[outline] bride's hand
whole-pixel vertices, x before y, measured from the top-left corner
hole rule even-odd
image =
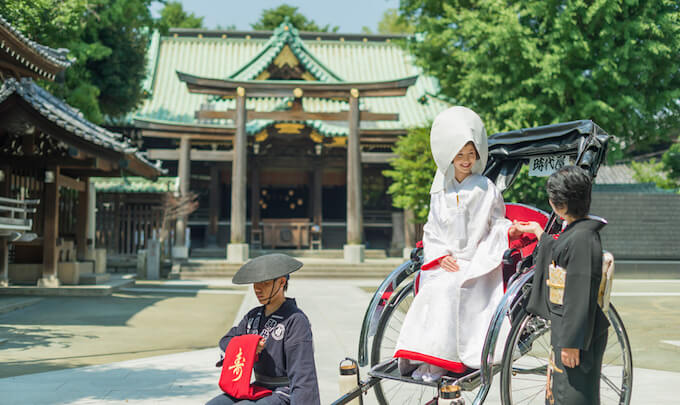
[[[449,255],[450,256],[446,256],[440,261],[440,265],[443,270],[450,272],[456,272],[460,270],[460,268],[455,258]]]

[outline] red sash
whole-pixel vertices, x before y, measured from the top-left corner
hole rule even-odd
[[[271,395],[272,391],[255,385],[250,383],[253,367],[258,358],[256,352],[257,346],[262,337],[255,334],[248,334],[235,337],[231,339],[225,351],[225,355],[219,382],[220,388],[228,395],[236,399],[256,400],[266,396]]]

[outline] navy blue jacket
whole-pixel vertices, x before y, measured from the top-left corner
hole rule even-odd
[[[305,314],[298,308],[295,299],[287,298],[281,307],[269,316],[265,316],[264,306],[257,307],[249,311],[247,315],[219,341],[220,350],[225,351],[232,337],[248,334],[259,334],[266,339],[265,346],[254,367],[257,384],[275,390],[274,395],[280,395],[289,396],[290,404],[297,405],[311,405],[320,404],[320,398],[313,354],[313,346],[311,325]],[[286,377],[290,382],[281,388],[281,381],[285,381]]]

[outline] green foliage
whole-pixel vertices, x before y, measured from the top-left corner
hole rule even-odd
[[[410,130],[406,136],[400,138],[396,143],[393,151],[399,156],[391,161],[392,169],[383,171],[383,174],[391,179],[392,183],[388,189],[388,193],[392,195],[393,205],[398,208],[414,210],[415,223],[422,224],[426,222],[429,210],[430,196],[429,191],[436,170],[436,166],[431,154],[429,139],[429,128],[415,128]]]
[[[416,28],[417,33],[409,48],[424,71],[439,80],[443,95],[476,111],[483,118],[489,133],[580,119],[592,119],[623,142],[618,146],[627,152],[643,150],[656,142],[666,140],[669,130],[680,125],[680,63],[680,5],[676,0],[602,0],[596,1],[574,0],[453,0],[445,2],[430,0],[401,0],[400,14]]]
[[[66,71],[63,83],[40,83],[47,89],[82,111],[86,118],[96,123],[102,123],[105,115],[113,117],[120,116],[136,108],[143,99],[142,82],[145,76],[146,50],[150,29],[154,23],[149,10],[150,0],[13,0],[0,2],[0,14],[27,36],[39,43],[55,48],[69,48],[69,56],[77,60]]]
[[[657,162],[656,159],[652,159],[646,162],[631,162],[631,166],[634,172],[633,177],[635,180],[641,183],[653,183],[658,187],[664,189],[675,189],[680,187],[680,182],[673,181],[670,177],[663,162]]]
[[[193,13],[189,13],[184,10],[182,4],[178,1],[171,1],[166,3],[164,7],[160,12],[160,18],[158,21],[158,25],[159,29],[162,34],[167,34],[170,28],[204,28],[203,23],[204,17],[198,17]]]
[[[260,19],[250,26],[255,30],[272,30],[276,28],[288,18],[291,24],[299,30],[302,31],[329,32],[337,32],[339,28],[338,26],[331,27],[330,25],[320,26],[306,17],[298,11],[298,7],[294,7],[286,4],[283,4],[275,8],[263,10]]]
[[[662,162],[664,167],[668,172],[669,177],[673,180],[680,186],[680,143],[675,143],[666,151],[662,157]]]
[[[412,34],[415,32],[415,28],[405,19],[400,16],[397,9],[390,8],[384,12],[382,18],[378,23],[378,33],[383,34]]]
[[[503,194],[505,202],[512,202],[530,205],[541,209],[550,213],[551,208],[548,202],[548,196],[545,188],[548,177],[529,177],[529,165],[524,165],[514,181],[509,188],[505,190]]]

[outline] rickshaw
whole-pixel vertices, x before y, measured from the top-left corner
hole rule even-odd
[[[392,357],[402,322],[417,292],[418,272],[422,263],[422,243],[412,251],[410,259],[391,272],[372,296],[363,319],[358,348],[358,366],[371,365],[367,378],[359,380],[357,387],[335,401],[334,405],[346,404],[373,388],[379,404],[436,404],[440,390],[444,385],[453,386],[462,393],[465,404],[500,403],[506,405],[543,404],[550,343],[549,322],[526,311],[525,306],[530,293],[534,270],[533,264],[536,241],[530,241],[523,246],[510,246],[504,255],[502,267],[505,293],[495,312],[483,343],[481,368],[462,375],[449,374],[432,383],[400,375],[396,359]],[[565,164],[575,164],[587,170],[594,179],[604,158],[610,136],[591,120],[583,120],[494,134],[489,137],[489,159],[484,173],[502,191],[508,188],[524,165],[529,165],[529,174],[547,175]],[[609,299],[613,270],[613,258],[605,251],[605,263],[611,269],[606,284],[603,309],[610,322],[607,346],[603,361],[601,385],[601,404],[629,405],[631,397],[633,373],[631,347],[622,319]],[[521,220],[532,220],[541,223],[548,234],[558,234],[561,230],[561,219],[555,215],[527,205],[507,203],[506,218]],[[512,327],[505,341],[502,359],[494,359],[495,346],[504,338],[499,336],[504,318],[509,318]],[[491,384],[499,376],[501,384]]]

